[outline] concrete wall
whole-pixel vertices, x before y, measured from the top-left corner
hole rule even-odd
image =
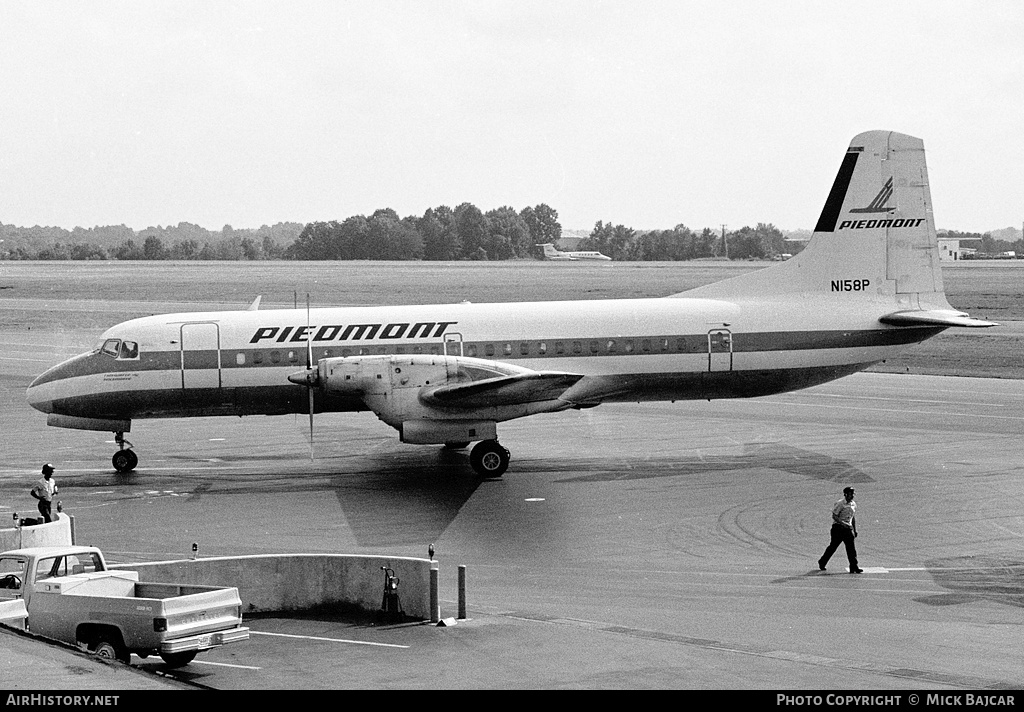
[[[138,571],[140,581],[237,587],[243,604],[243,612],[272,612],[308,610],[324,606],[354,607],[366,612],[380,611],[384,588],[383,565],[391,568],[400,580],[398,591],[403,612],[411,619],[430,620],[430,560],[415,558],[325,554],[290,554],[208,558],[111,566],[111,568]]]
[[[62,512],[57,521],[43,524],[5,529],[0,529],[0,552],[17,549],[41,546],[66,546],[74,544],[73,539],[74,524],[72,516]]]

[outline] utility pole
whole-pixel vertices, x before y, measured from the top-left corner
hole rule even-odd
[[[729,259],[728,248],[726,236],[726,224],[721,224],[722,232],[722,241],[725,259]]]

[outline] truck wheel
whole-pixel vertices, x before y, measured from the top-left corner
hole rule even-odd
[[[130,654],[120,646],[105,639],[100,639],[92,649],[93,653],[102,658],[119,661],[126,664],[130,662]]]
[[[188,652],[176,653],[161,653],[160,656],[166,665],[171,668],[178,668],[188,664],[196,657],[198,651],[186,651]]]

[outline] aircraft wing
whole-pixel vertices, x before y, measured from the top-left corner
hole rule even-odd
[[[582,374],[534,371],[485,379],[471,382],[442,385],[423,391],[420,396],[421,401],[429,405],[448,407],[473,408],[520,404],[555,400],[570,387],[583,378]]]
[[[952,327],[956,326],[965,327],[985,327],[998,326],[998,323],[972,318],[964,313],[951,310],[906,310],[885,315],[879,318],[880,322],[896,326],[933,326]]]

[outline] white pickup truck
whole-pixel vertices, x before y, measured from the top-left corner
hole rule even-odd
[[[101,656],[128,663],[132,652],[142,657],[157,653],[169,667],[188,665],[198,652],[225,644],[249,639],[249,630],[241,625],[241,603],[237,588],[139,582],[137,571],[109,571],[100,549],[81,546],[19,548],[0,554],[0,600],[22,599],[27,610],[28,628],[33,633],[83,647]]]

